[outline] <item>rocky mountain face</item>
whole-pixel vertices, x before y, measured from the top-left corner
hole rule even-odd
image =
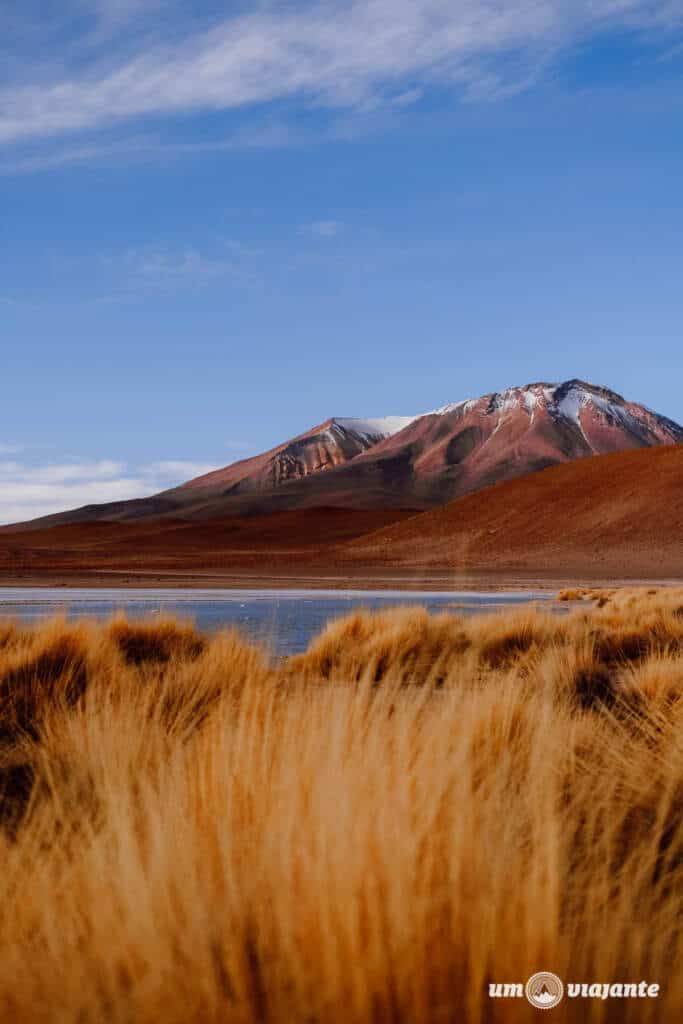
[[[289,482],[303,479],[310,476],[345,464],[410,425],[414,418],[395,416],[374,419],[332,418],[293,439],[263,454],[231,465],[190,481],[182,487],[196,489],[220,489],[236,494],[252,491],[269,491]]]
[[[573,379],[562,384],[537,383],[459,402],[419,418],[398,434],[377,446],[362,459],[402,460],[409,469],[410,485],[425,504],[438,504],[497,482],[583,457],[683,441],[683,427],[607,389]]]

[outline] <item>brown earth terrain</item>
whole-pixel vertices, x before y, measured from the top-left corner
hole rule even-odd
[[[148,519],[134,523],[100,522],[0,532],[0,585],[59,584],[181,586],[405,586],[435,589],[550,581],[683,578],[683,445],[672,445],[583,459],[499,484],[427,512],[404,509],[353,510],[334,508],[303,509],[257,516],[198,521]]]
[[[344,555],[351,563],[427,569],[435,567],[465,572],[527,572],[609,578],[670,578],[683,576],[683,444],[614,454],[573,462],[496,485],[377,532],[343,547]]]
[[[415,514],[415,509],[359,510],[316,508],[245,517],[235,516],[203,521],[159,518],[130,523],[99,521],[33,528],[0,530],[0,585],[11,586],[63,585],[208,586],[297,585],[330,586],[340,574],[330,553],[341,546]],[[362,575],[354,569],[352,575],[360,581]]]

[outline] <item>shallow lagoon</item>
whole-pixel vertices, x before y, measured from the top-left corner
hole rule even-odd
[[[235,626],[280,656],[303,651],[312,637],[321,631],[327,622],[360,608],[374,610],[421,605],[431,613],[451,611],[455,614],[480,613],[531,602],[548,602],[554,595],[544,592],[465,592],[317,590],[220,590],[132,589],[0,588],[0,616],[33,621],[64,614],[71,619],[86,617],[105,618],[122,610],[131,618],[148,618],[159,615],[171,615],[193,620],[202,630],[215,630],[228,626]]]

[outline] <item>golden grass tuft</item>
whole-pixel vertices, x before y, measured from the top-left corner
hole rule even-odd
[[[553,970],[567,981],[659,982],[658,1000],[565,1000],[553,1018],[570,1021],[673,1023],[683,1014],[683,594],[662,588],[613,592],[602,608],[589,599],[563,616],[531,608],[472,618],[427,615],[421,608],[352,616],[330,625],[303,654],[276,664],[232,631],[202,637],[191,625],[162,621],[0,626],[0,1017],[15,1022],[214,1024],[333,1024],[527,1021],[535,1014],[525,1001],[489,999],[488,982],[523,981],[536,970]]]
[[[166,663],[173,658],[180,660],[194,660],[201,655],[205,647],[205,642],[191,626],[184,626],[172,620],[161,620],[150,623],[129,623],[124,617],[120,616],[113,620],[109,628],[109,635],[116,645],[127,663],[137,665],[147,662]]]

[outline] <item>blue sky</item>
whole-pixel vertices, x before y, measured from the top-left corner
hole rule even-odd
[[[683,3],[679,0],[335,0],[311,2],[194,3],[192,16],[180,0],[0,0],[0,318],[3,398],[0,410],[0,522],[89,502],[151,493],[204,470],[261,450],[332,415],[412,414],[513,384],[584,376],[683,422],[681,377],[683,170]]]

